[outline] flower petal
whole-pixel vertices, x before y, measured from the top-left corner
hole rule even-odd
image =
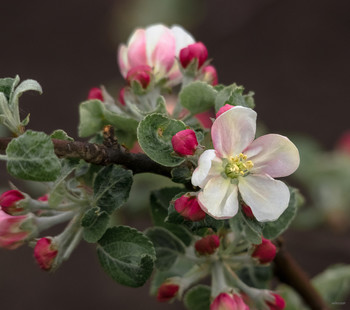
[[[223,219],[230,218],[237,214],[238,210],[238,189],[236,184],[231,184],[231,179],[227,178],[226,179],[221,176],[217,176],[211,178],[207,183],[204,189],[199,193],[198,197],[198,201],[202,209],[211,216],[217,219]]]
[[[153,65],[155,74],[160,73],[158,74],[163,75],[169,71],[173,65],[175,61],[175,39],[170,29],[160,24],[159,24],[148,27],[146,30],[146,44],[147,58],[149,63]]]
[[[275,134],[269,134],[260,137],[253,141],[244,152],[254,164],[254,168],[250,172],[258,174],[267,174],[272,177],[282,177],[290,175],[298,168],[300,161],[299,152],[295,145],[287,138],[283,136]]]
[[[244,150],[254,139],[256,128],[256,112],[251,109],[239,106],[237,106],[223,113],[214,121],[211,133],[213,144],[215,149],[221,157],[227,157],[238,154]]]
[[[171,31],[175,39],[176,44],[176,48],[175,53],[176,57],[179,57],[179,54],[180,50],[189,45],[195,43],[195,41],[193,37],[186,31],[181,27],[176,25],[175,25],[171,27]]]
[[[239,178],[238,187],[243,200],[251,209],[257,220],[261,222],[274,221],[278,219],[288,206],[290,197],[290,193],[288,188],[282,181],[275,180],[267,175],[247,175],[249,176]]]
[[[125,79],[128,71],[128,58],[127,54],[128,50],[126,46],[126,45],[122,44],[124,45],[120,45],[118,49],[118,62],[121,74]]]
[[[136,29],[132,36],[131,37],[128,43],[128,59],[129,69],[138,66],[144,65],[148,65],[147,61],[146,48],[146,33],[144,29]]]
[[[194,186],[198,186],[202,188],[203,188],[211,177],[219,175],[221,172],[222,163],[221,159],[217,157],[215,150],[206,150],[206,151],[202,153],[200,157],[198,162],[198,166],[193,173],[191,181]]]

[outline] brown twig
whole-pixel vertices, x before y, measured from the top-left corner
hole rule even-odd
[[[275,273],[278,278],[283,282],[291,286],[304,300],[307,305],[313,310],[329,310],[328,306],[320,295],[315,289],[312,285],[308,276],[291,255],[286,249],[282,238],[275,240],[279,250],[274,260],[275,266]]]

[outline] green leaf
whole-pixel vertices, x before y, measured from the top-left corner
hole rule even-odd
[[[183,89],[182,90],[179,95],[181,105],[185,108],[189,110],[193,114],[197,114],[206,111],[214,106],[216,94],[217,94],[216,90],[210,85],[204,82],[198,81],[190,84]]]
[[[188,290],[184,297],[184,303],[187,309],[190,310],[209,310],[210,308],[211,294],[211,290],[209,286],[203,285],[198,285]]]
[[[243,95],[244,88],[241,86],[239,86],[235,84],[235,83],[231,85],[226,87],[219,91],[216,97],[215,102],[215,111],[217,112],[220,108],[226,104],[228,104],[236,106],[242,106],[252,108],[254,108],[254,101],[253,97],[254,93],[250,91],[247,95]]]
[[[173,234],[167,230],[161,227],[154,227],[146,230],[145,233],[150,240],[151,240],[154,245],[156,253],[157,260],[156,261],[156,267],[160,270],[166,270],[172,267],[172,266],[176,261],[178,256],[185,253],[185,245]]]
[[[54,181],[59,176],[61,168],[61,164],[54,151],[54,147],[50,137],[42,132],[36,132],[29,130],[22,135],[12,140],[8,145],[6,152],[8,158],[7,161],[7,168],[10,174],[18,178],[36,181]]]
[[[263,236],[268,239],[274,239],[276,238],[284,232],[289,226],[293,220],[296,215],[298,207],[298,190],[294,188],[289,187],[290,193],[290,199],[288,207],[276,221],[270,222],[265,223],[263,230]]]
[[[250,265],[242,269],[237,272],[240,279],[246,283],[249,286],[261,289],[268,289],[269,287],[270,281],[273,277],[272,265],[266,266],[254,266]]]
[[[319,292],[326,302],[330,303],[330,304],[338,302],[344,302],[346,298],[350,293],[350,265],[335,265],[330,267],[326,270],[312,279],[312,283]]]
[[[133,228],[125,226],[119,226],[117,227],[109,228],[98,242],[97,252],[100,263],[105,272],[117,282],[123,285],[134,287],[138,287],[143,285],[151,275],[155,258],[155,251],[153,246],[149,239],[145,235]]]
[[[105,211],[101,211],[99,208],[95,207],[90,209],[86,211],[82,219],[82,226],[84,227],[83,236],[86,241],[92,243],[96,243],[104,234],[107,229],[109,222],[110,217]]]
[[[131,171],[115,165],[111,165],[106,167],[105,167],[99,171],[95,179],[93,187],[94,191],[93,198],[93,205],[99,207],[102,211],[106,211],[109,215],[124,204],[129,196],[130,191],[133,179]]]
[[[112,125],[115,129],[123,130],[129,132],[136,132],[138,122],[134,119],[131,118],[126,115],[123,115],[107,110],[103,103],[99,100],[89,100],[80,104],[79,109],[80,121],[78,129],[78,133],[80,137],[87,137],[95,134],[102,130],[105,125]]]
[[[25,80],[18,85],[15,90],[10,97],[10,105],[14,105],[14,106],[18,105],[18,101],[20,97],[24,92],[29,91],[36,91],[42,94],[42,89],[40,85],[37,81],[30,79],[26,80]]]
[[[179,131],[186,129],[186,125],[181,121],[170,119],[163,115],[158,113],[149,115],[143,120],[139,124],[137,131],[137,135],[140,146],[149,157],[160,164],[171,167],[179,165],[185,160],[185,158],[174,155],[174,151],[171,142],[172,137]]]
[[[302,300],[302,299],[298,293],[289,286],[284,284],[283,285],[279,285],[276,289],[285,301],[287,306],[283,309],[286,310],[310,310],[310,308],[306,307]]]
[[[0,92],[4,93],[4,94],[8,101],[12,93],[15,86],[17,85],[16,82],[18,83],[19,81],[18,77],[17,80],[13,78],[3,78],[1,79],[0,80]]]
[[[176,183],[185,183],[189,182],[192,176],[192,172],[188,166],[184,164],[173,168],[171,171],[171,173],[172,181]]]
[[[64,130],[58,129],[51,133],[51,135],[50,135],[52,139],[57,139],[61,140],[74,141],[74,139],[69,136],[68,135]]]
[[[247,240],[254,244],[260,244],[262,241],[262,236],[263,224],[259,222],[255,219],[251,219],[245,216],[241,213],[242,218],[245,225],[245,226],[244,230],[246,234]]]

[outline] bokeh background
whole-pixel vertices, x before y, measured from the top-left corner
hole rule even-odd
[[[327,150],[331,150],[339,136],[350,127],[349,119],[350,103],[348,98],[350,63],[350,2],[346,0],[245,0],[132,0],[124,1],[110,0],[88,1],[84,0],[58,1],[32,0],[2,1],[0,7],[0,77],[12,77],[17,74],[23,79],[31,78],[39,81],[44,91],[43,95],[25,94],[20,101],[23,114],[31,113],[31,121],[28,128],[49,133],[58,128],[64,129],[70,136],[77,138],[78,104],[85,99],[90,88],[104,84],[114,95],[123,84],[116,60],[116,51],[118,44],[125,42],[134,28],[158,22],[183,25],[197,40],[205,43],[219,75],[219,82],[226,84],[234,82],[244,85],[246,89],[255,91],[256,109],[260,118],[271,132],[284,133],[301,132],[314,138]],[[44,273],[36,266],[30,248],[24,247],[14,251],[0,250],[0,308],[6,310],[41,309],[60,310],[87,309],[183,309],[182,304],[162,305],[148,295],[148,286],[137,289],[125,288],[113,282],[100,268],[93,246],[82,242],[69,261],[63,264],[55,274]],[[338,234],[322,226],[309,231],[291,230],[286,236],[287,246],[299,262],[312,277],[332,263],[350,263],[349,231]],[[145,228],[146,222],[127,218],[128,223],[141,229]],[[8,175],[1,169],[1,186],[7,186]],[[346,309],[345,305],[338,308]]]

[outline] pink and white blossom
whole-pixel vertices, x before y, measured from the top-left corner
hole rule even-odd
[[[169,28],[161,24],[155,24],[144,29],[140,28],[135,30],[129,39],[127,45],[121,45],[118,50],[118,62],[122,76],[125,78],[130,69],[139,66],[150,66],[153,70],[156,82],[165,78],[168,80],[168,85],[177,85],[181,80],[181,74],[179,66],[176,59],[179,57],[180,50],[195,42],[194,38],[182,28],[178,26],[173,26]]]
[[[243,300],[239,295],[235,294],[224,293],[220,293],[213,301],[210,306],[210,310],[249,310],[249,307],[245,304]]]
[[[34,256],[41,269],[46,270],[50,270],[53,264],[54,260],[58,253],[58,249],[56,244],[53,243],[51,238],[47,238],[46,237],[39,239],[36,244],[34,250]]]
[[[214,149],[207,150],[200,156],[197,167],[192,176],[192,184],[201,188],[198,198],[199,204],[204,211],[215,218],[220,219],[231,218],[237,214],[239,206],[239,195],[241,196],[245,204],[249,205],[256,219],[261,222],[277,220],[288,206],[290,195],[289,188],[282,182],[273,178],[287,176],[293,173],[299,166],[299,152],[293,143],[286,137],[275,134],[270,134],[254,139],[256,130],[256,112],[248,108],[238,106],[230,109],[223,113],[214,121],[211,132]]]

